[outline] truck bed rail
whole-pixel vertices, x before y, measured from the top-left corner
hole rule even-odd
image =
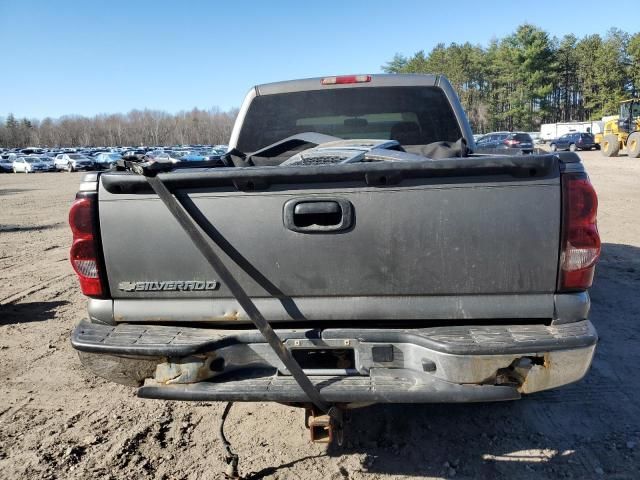
[[[233,186],[240,191],[264,190],[273,184],[300,184],[345,181],[363,181],[370,186],[382,186],[400,183],[404,179],[438,177],[486,176],[491,175],[512,177],[543,178],[552,173],[559,159],[557,155],[532,155],[528,156],[479,156],[400,163],[378,162],[315,166],[226,168],[176,170],[159,176],[168,189],[174,189],[223,186]],[[111,172],[102,175],[102,184],[107,191],[114,194],[153,193],[145,178],[128,172]]]

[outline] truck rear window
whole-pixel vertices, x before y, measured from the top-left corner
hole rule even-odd
[[[252,102],[248,110],[239,136],[237,148],[245,152],[253,152],[292,135],[305,132],[316,132],[346,139],[390,139],[399,141],[402,145],[425,145],[438,141],[456,142],[462,135],[457,120],[443,91],[437,87],[422,87],[364,87],[318,90],[258,96]]]
[[[515,134],[514,137],[515,140],[521,142],[527,142],[531,143],[532,141],[532,139],[529,134],[525,134],[523,133],[521,134]]]

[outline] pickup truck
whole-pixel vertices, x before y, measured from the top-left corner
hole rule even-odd
[[[88,302],[88,317],[73,330],[71,341],[86,368],[112,381],[135,386],[139,397],[171,400],[272,401],[302,406],[320,403],[350,407],[379,403],[409,403],[501,401],[579,381],[589,369],[598,337],[589,319],[589,290],[601,246],[596,224],[597,196],[577,155],[572,152],[543,155],[476,155],[471,129],[457,96],[445,77],[434,75],[351,75],[270,83],[252,88],[242,104],[229,143],[230,149],[219,166],[168,165],[153,172],[154,162],[124,162],[119,169],[86,174],[69,215],[74,238],[70,258]]]

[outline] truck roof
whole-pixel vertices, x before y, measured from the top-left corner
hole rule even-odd
[[[347,83],[328,85],[322,83],[323,79],[330,78],[336,76],[318,77],[292,80],[262,84],[254,87],[257,95],[265,95],[301,91],[318,90],[332,88],[351,88],[374,87],[403,86],[431,86],[440,85],[440,79],[444,77],[439,75],[429,74],[365,74],[363,75],[349,75],[349,77],[368,77],[369,81],[363,81],[355,83]]]

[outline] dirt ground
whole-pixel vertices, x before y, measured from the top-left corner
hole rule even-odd
[[[640,159],[605,159],[598,151],[581,154],[600,197],[599,225],[604,247],[592,294],[592,318],[601,337],[592,369],[585,379],[571,386],[506,403],[464,405],[376,406],[353,412],[343,448],[328,448],[308,443],[301,410],[274,404],[235,404],[228,419],[227,433],[240,457],[240,471],[251,478],[296,479],[488,478],[503,479],[589,478],[640,479],[640,377],[636,369],[640,360]],[[73,325],[85,316],[85,303],[67,258],[70,235],[65,218],[82,174],[0,175],[0,479],[69,478],[114,479],[221,479],[224,452],[215,436],[223,404],[166,402],[137,399],[132,388],[111,384],[84,371],[68,340]]]

